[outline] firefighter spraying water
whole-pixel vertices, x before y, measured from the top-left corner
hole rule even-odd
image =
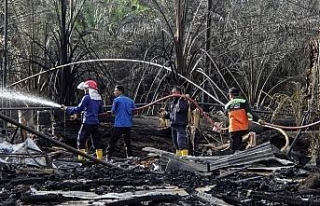
[[[85,82],[81,82],[77,87],[77,89],[82,90],[86,93],[85,94],[82,99],[78,106],[72,107],[68,107],[64,105],[61,106],[61,109],[66,111],[70,115],[78,113],[83,113],[82,123],[81,127],[78,133],[77,142],[77,147],[81,152],[86,153],[86,142],[92,134],[93,146],[96,150],[97,159],[102,160],[103,152],[101,146],[100,139],[100,135],[98,130],[99,126],[99,120],[98,116],[103,110],[102,105],[103,105],[101,96],[98,92],[98,86],[96,82],[92,80],[88,80]],[[84,160],[83,156],[79,155],[78,158],[80,160]]]

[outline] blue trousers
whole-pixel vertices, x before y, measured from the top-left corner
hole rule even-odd
[[[171,134],[173,142],[174,145],[176,150],[181,150],[190,148],[188,146],[188,142],[186,129],[186,125],[171,125]]]
[[[80,149],[85,149],[85,146],[86,142],[90,136],[91,134],[92,136],[92,144],[95,150],[96,149],[101,149],[101,145],[100,140],[101,142],[100,134],[98,130],[99,128],[99,124],[93,124],[95,125],[87,124],[83,123],[78,133],[77,142],[77,148]]]

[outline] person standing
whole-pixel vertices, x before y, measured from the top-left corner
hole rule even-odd
[[[244,99],[240,97],[240,92],[238,88],[234,87],[233,87],[231,88],[230,88],[228,93],[230,101],[225,105],[225,112],[228,117],[229,123],[228,130],[231,143],[231,148],[234,152],[242,150],[242,137],[248,133],[249,125],[249,118],[253,120],[254,121],[258,121],[258,123],[262,124],[265,122],[257,116],[257,115],[252,112],[247,101]]]
[[[176,150],[176,155],[179,156],[186,156],[189,154],[189,150],[187,134],[188,116],[189,103],[185,95],[181,93],[181,88],[179,87],[173,87],[171,91],[171,94],[176,94],[180,95],[173,98],[173,100],[170,104],[169,109],[169,113],[164,114],[165,118],[170,119],[171,123],[171,134],[173,143]]]
[[[74,107],[69,107],[62,105],[62,110],[64,110],[70,115],[78,113],[82,113],[82,124],[77,137],[77,147],[80,152],[86,153],[86,143],[91,134],[92,136],[92,144],[96,151],[96,155],[97,159],[102,160],[103,152],[101,145],[101,139],[99,131],[99,120],[98,116],[103,110],[103,104],[101,96],[98,92],[98,86],[96,82],[92,80],[88,80],[80,83],[77,87],[77,89],[84,90],[85,94],[82,99],[78,106]],[[78,160],[84,160],[84,156],[78,155]]]
[[[113,131],[108,144],[106,153],[107,157],[107,161],[110,161],[115,149],[115,146],[118,140],[123,136],[125,145],[126,152],[126,156],[128,157],[132,156],[131,135],[131,128],[133,124],[133,117],[134,111],[136,107],[133,100],[123,94],[125,91],[123,85],[117,85],[114,90],[114,94],[116,98],[113,100],[112,107],[111,111],[114,116],[115,114],[115,120],[114,124]]]

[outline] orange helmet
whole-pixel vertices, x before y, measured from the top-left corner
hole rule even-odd
[[[97,90],[98,88],[97,83],[95,81],[91,80],[86,80],[88,81],[82,82],[77,86],[78,89],[83,90],[87,88],[89,88]]]

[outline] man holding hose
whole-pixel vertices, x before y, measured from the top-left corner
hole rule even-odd
[[[170,113],[164,113],[161,115],[165,118],[170,119],[171,123],[171,134],[174,146],[175,146],[177,156],[187,156],[189,152],[188,148],[189,148],[188,144],[187,133],[186,129],[188,124],[188,112],[189,104],[185,94],[181,94],[181,89],[178,87],[173,87],[172,91],[171,89],[171,94],[176,94],[181,96],[179,96],[173,97],[173,101],[170,103],[169,112]]]
[[[80,90],[84,90],[85,94],[82,99],[78,106],[73,107],[69,107],[62,105],[61,109],[65,111],[70,115],[78,113],[82,113],[82,124],[80,129],[78,133],[77,142],[77,147],[81,152],[86,153],[86,142],[92,134],[92,140],[93,146],[96,150],[96,155],[97,159],[102,160],[103,155],[103,151],[101,147],[101,142],[99,130],[99,120],[98,116],[103,110],[102,105],[102,100],[101,96],[98,92],[98,87],[97,83],[93,80],[89,80],[80,83],[76,88]],[[85,160],[83,156],[78,155],[78,160]]]

